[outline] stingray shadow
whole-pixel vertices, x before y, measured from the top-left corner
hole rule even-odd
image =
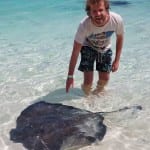
[[[61,88],[56,90],[54,91],[53,91],[46,95],[41,97],[40,98],[36,100],[36,102],[39,101],[44,101],[52,103],[61,103],[63,101],[75,99],[79,99],[84,96],[84,95],[80,88],[76,88],[70,89],[69,93],[66,93],[65,88]]]
[[[130,4],[131,4],[131,3],[127,1],[122,1],[117,0],[113,1],[110,1],[110,4],[113,6],[126,6]]]

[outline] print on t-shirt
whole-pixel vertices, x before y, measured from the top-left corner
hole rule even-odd
[[[106,32],[105,32],[94,34],[93,33],[86,38],[86,44],[90,47],[91,47],[95,49],[99,49],[102,50],[106,48],[104,47],[108,44],[106,44],[110,38],[114,31],[108,31]]]

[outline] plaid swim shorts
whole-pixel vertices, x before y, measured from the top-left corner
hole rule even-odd
[[[110,72],[111,70],[112,64],[111,66],[112,56],[112,50],[110,49],[109,48],[106,52],[102,53],[99,52],[87,46],[83,46],[81,50],[81,59],[78,70],[83,71],[81,72],[88,71],[93,71],[94,69],[94,63],[96,60],[96,70],[100,72]]]

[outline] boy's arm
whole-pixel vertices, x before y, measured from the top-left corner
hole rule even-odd
[[[123,44],[123,35],[121,34],[122,35],[117,35],[116,40],[116,51],[115,58],[112,65],[112,72],[113,72],[117,71],[119,67],[119,63],[122,50]]]
[[[69,68],[68,73],[68,75],[66,83],[66,91],[67,93],[72,85],[73,87],[73,76],[75,68],[79,54],[80,50],[81,50],[82,44],[79,43],[75,41],[74,42],[72,54],[70,60]]]

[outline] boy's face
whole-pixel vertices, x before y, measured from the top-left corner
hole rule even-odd
[[[108,12],[105,7],[105,5],[103,1],[102,1],[97,4],[90,5],[90,14],[93,24],[97,26],[101,26],[105,25],[105,24],[107,21],[109,13]]]

